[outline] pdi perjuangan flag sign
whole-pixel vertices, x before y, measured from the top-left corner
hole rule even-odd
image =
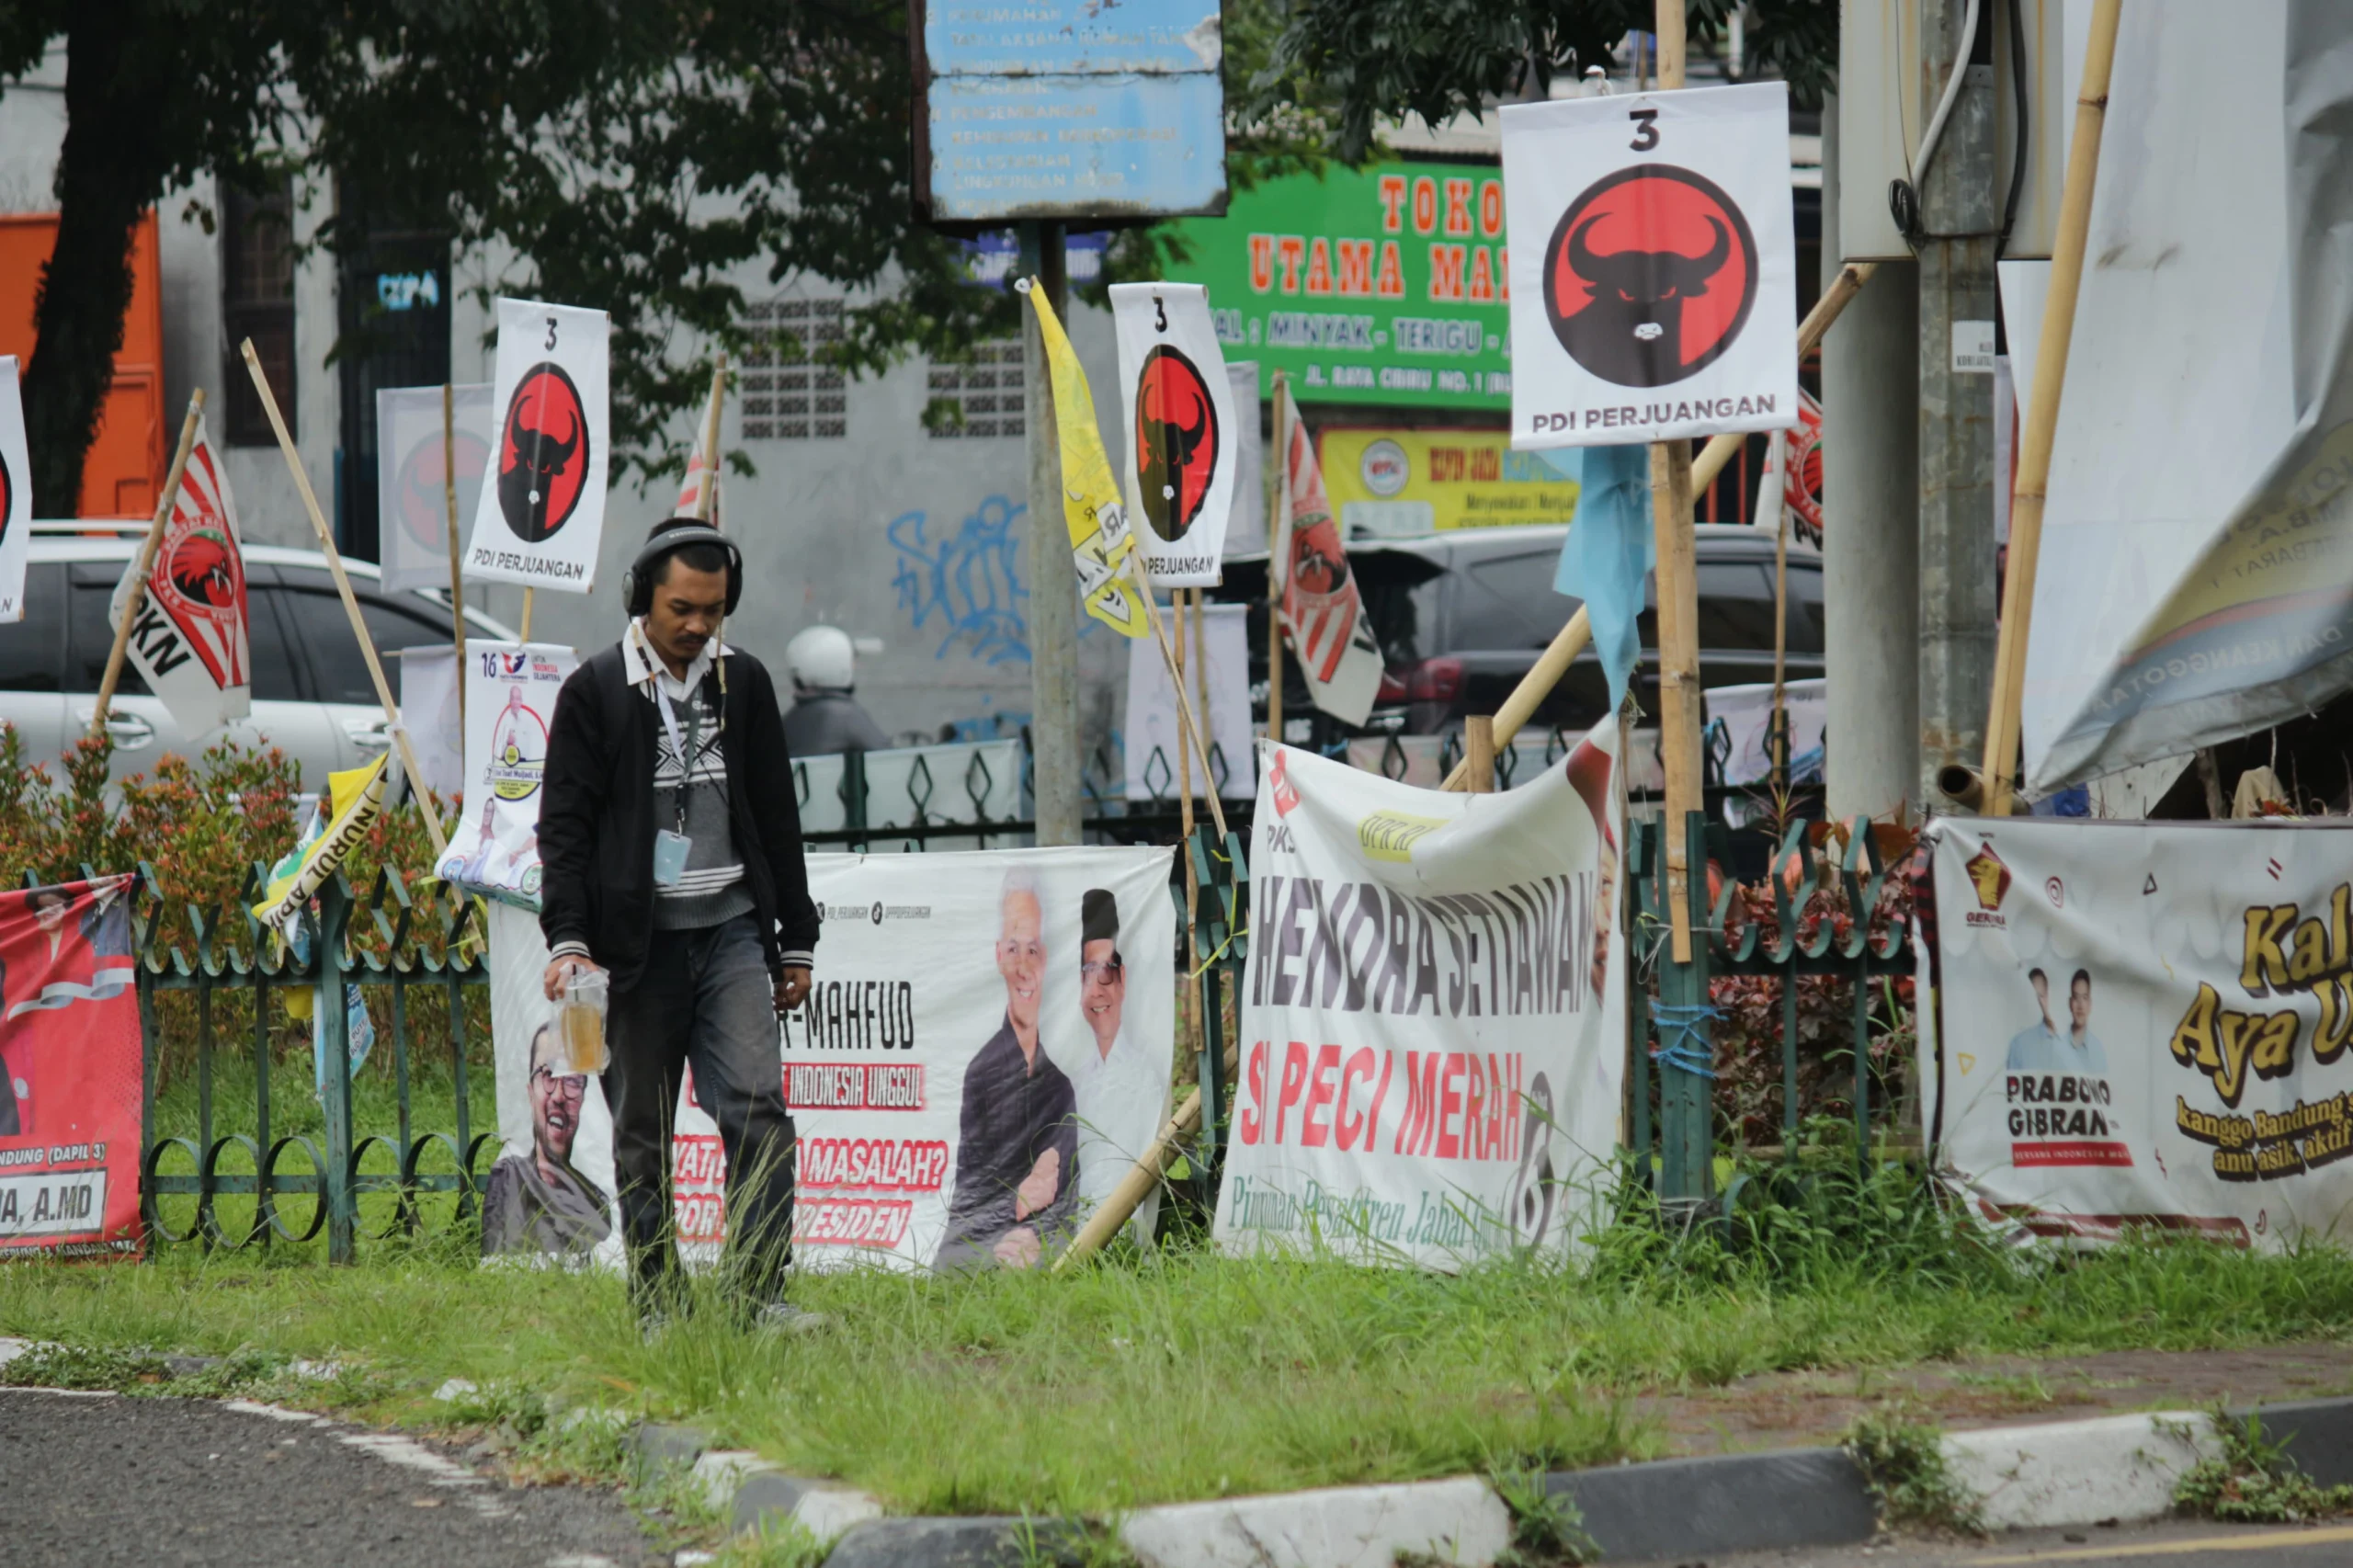
[[[444,387],[380,388],[377,393],[379,486],[382,585],[387,592],[449,587],[449,457],[445,454]],[[448,450],[455,456],[456,516],[461,523],[475,517],[489,463],[494,406],[491,384],[474,383],[451,388],[450,426],[455,433]]]
[[[239,521],[224,465],[199,415],[195,440],[154,557],[126,648],[127,659],[190,738],[201,736],[249,713],[252,678],[247,627],[248,604]],[[138,558],[134,553],[110,599],[109,626],[119,626],[136,574]]]
[[[1210,586],[1221,582],[1221,565],[1243,445],[1256,440],[1256,426],[1245,433],[1237,424],[1231,386],[1201,285],[1154,282],[1115,285],[1110,290],[1127,420],[1127,490],[1131,513],[1145,525],[1136,536],[1154,585]]]
[[[1384,665],[1356,576],[1343,543],[1305,423],[1294,415],[1289,419],[1279,483],[1286,487],[1270,562],[1279,579],[1282,619],[1315,707],[1351,725],[1363,725],[1377,697]]]
[[[490,453],[491,477],[480,493],[462,570],[464,577],[585,594],[593,589],[606,506],[610,431],[608,391],[609,320],[602,312],[501,298],[493,408],[497,421]]]
[[[539,909],[541,872],[537,830],[550,723],[562,686],[578,665],[575,653],[566,646],[469,642],[467,652],[462,814],[436,873],[469,892],[532,910]]]
[[[132,881],[126,876],[0,893],[0,1255],[42,1252],[63,1256],[137,1253],[142,1234],[139,1203],[142,1124],[142,1052],[129,905]]]
[[[2353,829],[2341,824],[2248,825],[1948,819],[1930,824],[1938,1028],[1924,1032],[1922,1070],[1941,1177],[1987,1216],[2048,1236],[2100,1240],[2135,1224],[2197,1231],[2247,1245],[2279,1246],[2309,1235],[2353,1237]]]
[[[1536,778],[1505,794],[1448,793],[1415,788],[1290,747],[1275,748],[1261,782],[1253,836],[1253,944],[1242,1001],[1242,1062],[1213,1234],[1236,1253],[1329,1251],[1357,1260],[1456,1267],[1507,1248],[1564,1249],[1583,1227],[1618,1139],[1624,1049],[1624,949],[1614,920],[1622,809],[1614,720]]]
[[[24,588],[32,512],[28,450],[19,392],[19,367],[15,356],[0,356],[0,623],[20,620],[24,614]]]
[[[799,1138],[795,1262],[806,1269],[874,1264],[948,1269],[1032,1267],[1052,1256],[1150,1145],[1168,1112],[1174,1046],[1176,923],[1169,848],[1051,848],[901,856],[810,855],[811,892],[824,916],[820,961],[809,1003],[783,1019],[780,1065]],[[679,1107],[675,1158],[677,1236],[705,1258],[722,1235],[724,1162],[714,1124],[690,1098]]]
[[[1501,151],[1511,253],[1512,446],[1523,449],[1568,445],[1617,445],[1786,427],[1798,417],[1794,233],[1788,166],[1787,86],[1779,82],[1505,106]]]

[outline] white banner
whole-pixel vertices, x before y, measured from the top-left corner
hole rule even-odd
[[[1786,84],[1768,83],[1506,106],[1502,111],[1502,153],[1510,251],[1513,448],[1630,444],[1790,426],[1798,413],[1794,235],[1788,158],[1789,117]]]
[[[586,1260],[617,1269],[623,1256],[616,1206],[611,1117],[597,1076],[571,1074],[554,1028],[555,1006],[545,998],[541,979],[550,957],[535,915],[494,902],[487,908],[498,1130],[503,1148],[486,1180],[483,1201],[483,1256]]]
[[[609,321],[600,311],[500,298],[494,407],[498,413],[494,481],[481,490],[463,567],[464,577],[585,594],[593,589],[607,496],[610,433],[608,394]]]
[[[200,415],[195,439],[127,646],[127,660],[192,741],[249,713],[251,687],[246,583],[243,568],[241,533],[227,473]],[[109,600],[109,627],[119,627],[138,567],[134,554]]]
[[[1622,810],[1611,723],[1531,781],[1498,796],[1416,790],[1288,746],[1272,750],[1258,794],[1252,852],[1253,945],[1242,1005],[1242,1063],[1214,1229],[1219,1243],[1234,1253],[1330,1251],[1359,1261],[1453,1268],[1509,1247],[1565,1249],[1597,1199],[1619,1132],[1625,1050],[1623,945],[1614,922]]]
[[[825,918],[811,1001],[784,1020],[781,1063],[799,1142],[795,1265],[817,1270],[869,1263],[947,1268],[1034,1266],[1065,1242],[1149,1144],[1167,1114],[1174,1044],[1176,915],[1168,892],[1172,848],[1054,848],[914,855],[809,855],[811,892]],[[707,1257],[721,1236],[724,1164],[715,1127],[688,1095],[679,1108],[676,1150],[677,1234],[690,1255]],[[1148,1237],[1153,1210],[1137,1221]]]
[[[539,906],[541,870],[537,824],[550,723],[561,687],[577,666],[576,655],[569,646],[469,642],[467,652],[462,815],[436,873],[467,890],[536,911]]]
[[[24,619],[24,588],[32,513],[29,459],[19,390],[19,365],[15,356],[0,356],[0,622],[12,622]]]
[[[449,588],[448,463],[444,449],[443,387],[436,386],[381,389],[377,392],[380,540],[382,586],[389,592]],[[452,388],[457,518],[469,520],[477,515],[494,425],[493,389],[487,382]]]
[[[1224,767],[1218,791],[1223,798],[1248,799],[1255,793],[1254,747],[1248,684],[1247,617],[1259,612],[1250,605],[1205,606],[1198,621],[1185,611],[1187,642],[1187,697],[1197,722],[1204,724],[1212,761]],[[1130,642],[1126,715],[1123,734],[1126,799],[1132,803],[1154,799],[1174,800],[1178,793],[1180,753],[1187,752],[1172,681],[1156,641],[1136,640]],[[1197,798],[1206,794],[1199,758],[1191,761],[1191,786]]]
[[[2345,824],[2200,824],[1944,819],[1931,824],[1938,1028],[1921,1062],[1942,1176],[1990,1219],[2016,1221],[2036,1234],[2109,1240],[2131,1224],[2195,1231],[2246,1245],[2281,1246],[2311,1234],[2353,1237],[2353,834]]]
[[[1156,586],[1212,586],[1221,581],[1221,567],[1243,444],[1256,442],[1255,403],[1247,432],[1238,423],[1229,379],[1201,285],[1151,282],[1110,287],[1126,418],[1126,485],[1130,513],[1145,525],[1135,534]]]
[[[408,734],[420,776],[412,782],[435,792],[446,806],[464,792],[465,734],[461,716],[460,673],[454,645],[405,647],[397,662],[401,721]]]

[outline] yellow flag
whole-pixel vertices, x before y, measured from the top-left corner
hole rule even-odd
[[[1128,637],[1141,637],[1147,630],[1144,607],[1131,565],[1136,544],[1100,437],[1087,380],[1041,289],[1026,279],[1021,286],[1037,312],[1050,371],[1057,424],[1065,517],[1082,598],[1087,613]]]
[[[292,920],[365,836],[380,815],[389,781],[390,752],[368,767],[330,773],[325,829],[299,846],[273,868],[261,901],[251,907],[255,918],[263,924],[290,929]]]

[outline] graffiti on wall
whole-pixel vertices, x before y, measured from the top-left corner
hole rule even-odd
[[[934,659],[945,659],[953,648],[988,666],[1030,659],[1024,612],[1029,595],[1018,572],[1019,531],[1028,506],[1003,495],[990,495],[957,527],[934,529],[927,513],[911,510],[891,520],[886,532],[899,557],[892,581],[898,605],[919,631],[937,625],[942,631]]]

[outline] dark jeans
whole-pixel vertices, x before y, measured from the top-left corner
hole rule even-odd
[[[613,1121],[619,1205],[631,1263],[632,1293],[643,1306],[665,1287],[676,1268],[671,1201],[671,1139],[683,1068],[691,1062],[696,1101],[718,1124],[727,1161],[726,1194],[730,1270],[755,1303],[779,1298],[790,1251],[794,1203],[794,1130],[784,1098],[773,987],[753,915],[745,915],[701,930],[654,931],[639,984],[611,998],[608,1028],[611,1060],[601,1080]]]

